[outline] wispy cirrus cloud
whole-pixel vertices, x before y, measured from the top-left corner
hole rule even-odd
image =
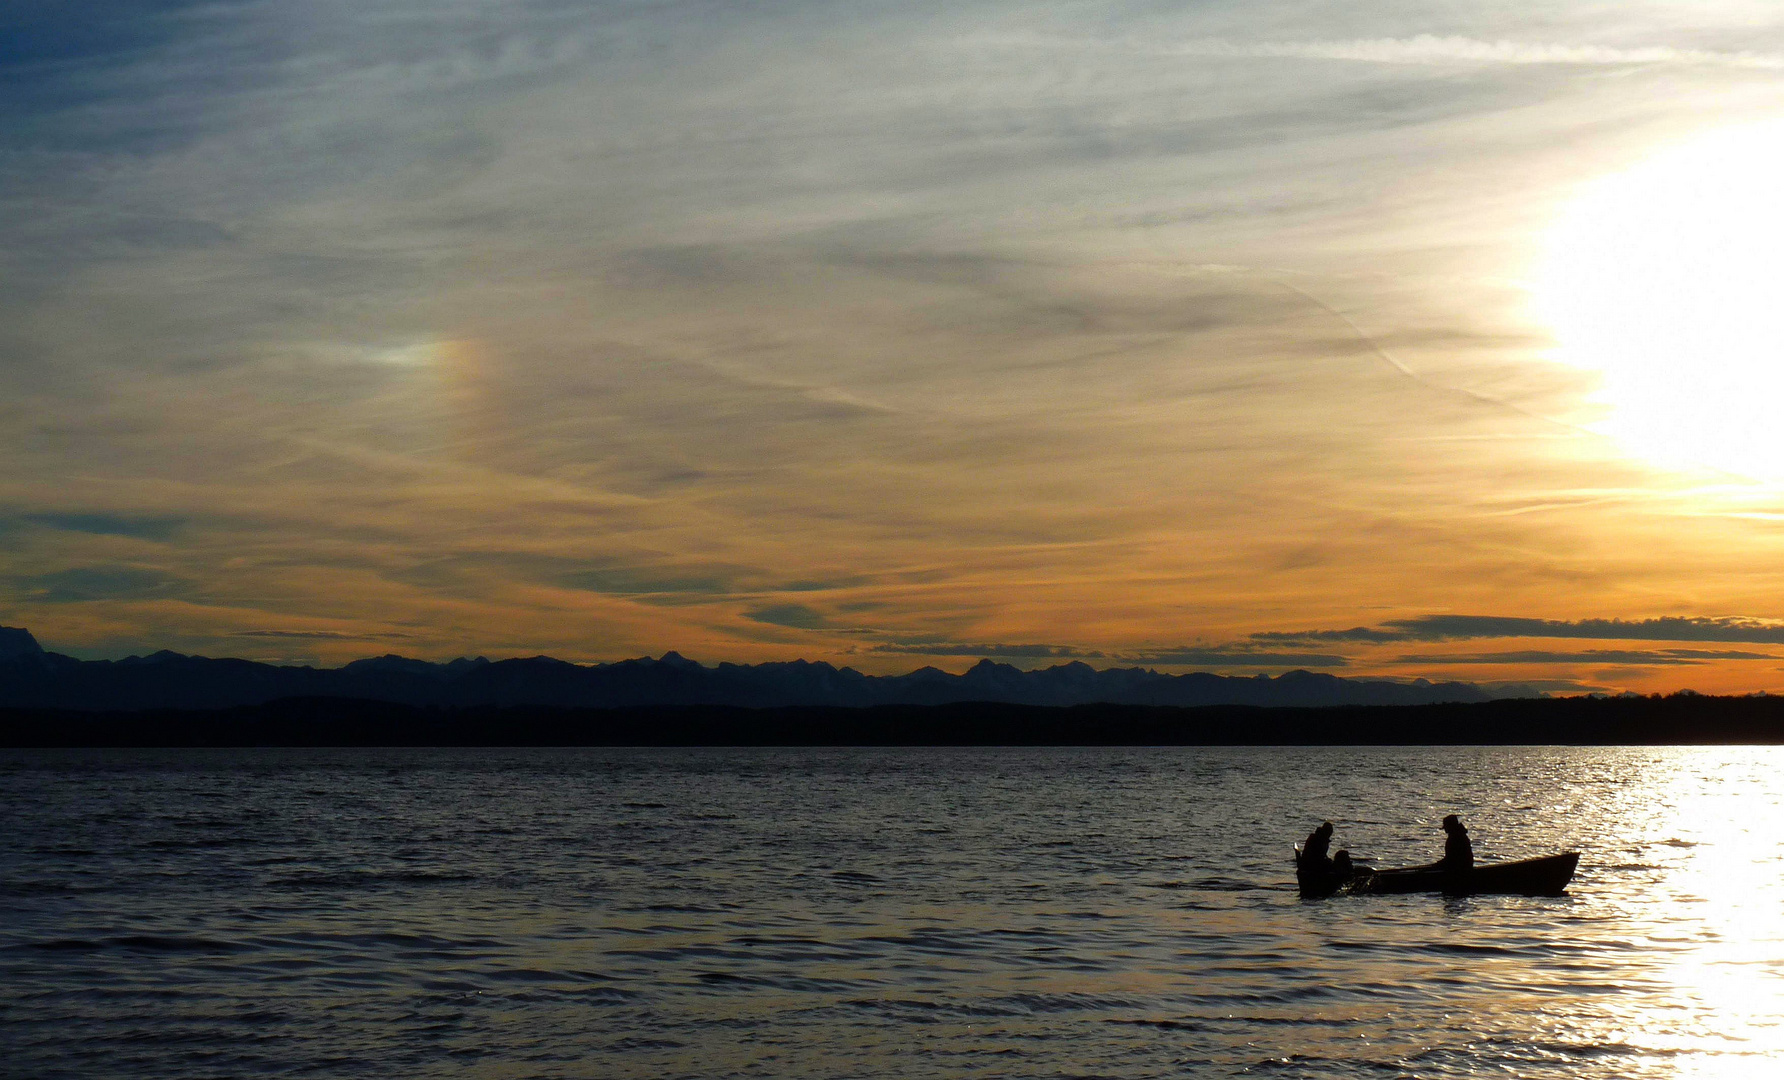
[[[332,641],[356,641],[370,638],[383,639],[400,639],[412,636],[404,633],[391,631],[358,633],[318,630],[284,630],[262,629],[237,631],[227,636],[246,638],[263,638]]]
[[[1350,662],[1344,655],[1215,647],[1185,647],[1127,653],[1116,658],[1123,662],[1151,666],[1188,667],[1269,667],[1339,668],[1349,666]]]
[[[749,609],[744,612],[744,617],[755,622],[794,629],[814,630],[831,627],[829,616],[806,605],[795,603],[780,603]]]
[[[38,575],[14,577],[10,582],[12,588],[38,603],[66,604],[96,601],[132,601],[176,595],[190,590],[193,583],[152,568],[122,565],[76,567]]]
[[[77,511],[73,512],[52,512],[20,515],[16,520],[31,524],[69,532],[101,536],[114,536],[156,541],[170,540],[188,525],[187,519],[177,516],[136,515]],[[0,529],[7,523],[0,521]]]
[[[1398,662],[1412,664],[1475,665],[1508,664],[1607,664],[1672,666],[1697,665],[1720,660],[1776,660],[1784,658],[1773,654],[1728,650],[1667,649],[1663,650],[1605,650],[1570,651],[1514,650],[1500,652],[1465,654],[1413,654],[1400,657]]]
[[[1066,645],[1034,644],[978,643],[944,641],[903,641],[875,645],[867,651],[878,653],[946,657],[960,656],[1047,659],[1107,660],[1110,664],[1168,667],[1338,668],[1350,665],[1346,657],[1330,654],[1272,650],[1240,644],[1232,646],[1197,646],[1127,651],[1105,651]]]
[[[1308,631],[1264,631],[1248,635],[1252,641],[1266,643],[1353,642],[1379,643],[1406,640],[1404,631],[1357,626],[1349,629],[1316,630]]]
[[[1564,639],[1729,642],[1784,644],[1784,622],[1744,617],[1661,617],[1634,620],[1612,619],[1550,620],[1516,617],[1459,615],[1431,615],[1383,622],[1382,626],[1298,632],[1269,631],[1252,634],[1251,639],[1264,642],[1331,641],[1374,643],[1509,638],[1560,638]],[[1742,659],[1760,658],[1756,655],[1727,656],[1721,658]]]
[[[1556,192],[1683,129],[1767,108],[1784,34],[1713,2],[1694,10],[1688,37],[1666,13],[1563,0],[1542,12],[1415,0],[1383,6],[964,2],[862,6],[367,0],[353,5],[102,4],[75,17],[49,4],[0,21],[0,348],[0,615],[65,644],[121,655],[148,641],[193,651],[301,632],[335,660],[398,632],[415,651],[611,658],[672,649],[738,659],[845,657],[890,669],[917,655],[1244,669],[1361,669],[1411,644],[1511,634],[1776,642],[1751,625],[1534,627],[1428,618],[1355,626],[1357,611],[1603,611],[1601,596],[1691,595],[1709,612],[1784,593],[1767,568],[1774,525],[1679,514],[1650,545],[1652,476],[1581,433],[1539,420],[1582,400],[1586,378],[1545,364],[1515,275]]]
[[[886,654],[946,657],[994,657],[1040,659],[1098,659],[1106,657],[1103,652],[1061,645],[984,643],[928,642],[892,642],[874,645],[867,651]]]
[[[1215,39],[1193,41],[1169,48],[1171,52],[1192,56],[1319,59],[1390,64],[1629,65],[1686,65],[1771,70],[1784,70],[1784,56],[1747,52],[1727,52],[1661,46],[1623,47],[1522,42],[1424,34],[1409,37],[1300,41],[1250,42]]]

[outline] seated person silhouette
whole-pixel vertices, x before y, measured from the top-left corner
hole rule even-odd
[[[1332,867],[1332,862],[1327,853],[1334,829],[1331,821],[1324,821],[1309,834],[1303,846],[1300,864],[1309,874],[1328,874]]]
[[[1467,830],[1457,815],[1452,814],[1443,818],[1442,827],[1447,835],[1444,854],[1437,867],[1444,871],[1446,878],[1446,892],[1466,892],[1468,879],[1474,861],[1472,845]]]

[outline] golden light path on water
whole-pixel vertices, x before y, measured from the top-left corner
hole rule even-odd
[[[1680,905],[1695,905],[1702,937],[1670,972],[1682,1008],[1699,1010],[1705,1028],[1698,1039],[1685,1038],[1678,1050],[1722,1050],[1720,1055],[1702,1063],[1698,1075],[1728,1077],[1776,1077],[1784,1068],[1784,882],[1784,808],[1779,799],[1776,770],[1755,770],[1750,764],[1715,775],[1682,774],[1673,779],[1671,805],[1677,832],[1695,842],[1678,884]]]
[[[1603,1043],[1633,1046],[1651,1060],[1674,1063],[1673,1074],[1682,1077],[1758,1078],[1784,1075],[1784,797],[1779,788],[1781,757],[1774,748],[1742,748],[1736,756],[1716,749],[1678,751],[1678,756],[1649,762],[1660,774],[1639,785],[1640,797],[1652,794],[1650,821],[1629,849],[1638,869],[1649,863],[1657,873],[1650,893],[1631,903],[1652,909],[1650,914],[1629,910],[1632,922],[1649,926],[1650,940],[1630,943],[1662,957],[1650,986],[1627,986],[1629,1009],[1620,1009],[1614,997],[1608,1013],[1621,1018],[1622,1030],[1602,1033]],[[1640,811],[1632,807],[1626,823],[1639,826]]]
[[[1559,361],[1602,374],[1598,403],[1609,412],[1595,427],[1620,440],[1637,457],[1670,466],[1706,466],[1761,480],[1784,479],[1784,426],[1777,424],[1776,403],[1784,397],[1784,259],[1784,202],[1778,198],[1778,177],[1784,173],[1784,122],[1774,121],[1718,130],[1663,150],[1634,166],[1589,183],[1572,199],[1547,235],[1531,291],[1535,314],[1554,333]]]

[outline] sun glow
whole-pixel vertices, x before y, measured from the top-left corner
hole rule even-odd
[[[1598,429],[1617,438],[1635,455],[1666,465],[1704,465],[1759,479],[1784,479],[1784,206],[1784,123],[1774,122],[1718,131],[1592,183],[1564,211],[1549,234],[1532,293],[1537,314],[1555,333],[1560,361],[1601,373],[1600,400],[1609,410]]]

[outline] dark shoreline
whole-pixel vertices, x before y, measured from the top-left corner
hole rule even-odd
[[[1666,697],[1531,699],[1433,705],[1266,708],[1240,706],[1168,707],[1103,704],[1051,707],[979,702],[924,706],[742,708],[715,706],[561,709],[532,706],[432,708],[336,698],[289,699],[215,711],[88,712],[50,709],[0,709],[0,747],[552,746],[1239,745],[1577,745],[1784,744],[1784,697],[1719,697],[1679,694]]]

